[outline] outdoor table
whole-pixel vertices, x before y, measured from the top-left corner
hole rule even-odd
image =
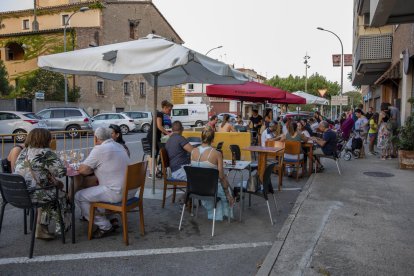
[[[250,167],[251,161],[236,161],[236,165],[232,165],[232,160],[225,160],[223,161],[224,165],[224,169],[235,170],[241,171],[247,169],[248,167],[249,171],[249,179],[248,177],[249,180],[251,175],[251,171]],[[242,175],[241,179],[240,190],[240,219],[239,217],[240,223],[242,220],[243,198],[243,174],[240,175]],[[246,188],[247,190],[247,186],[246,184]]]
[[[201,145],[203,143],[199,142],[189,142],[189,145],[190,143],[193,147],[197,147]]]
[[[270,153],[276,153],[283,150],[283,148],[275,147],[270,147],[254,146],[251,146],[241,149],[244,150],[252,152],[257,152],[258,154],[258,173],[260,181],[263,182],[264,172],[266,168],[267,158],[267,154]]]
[[[312,172],[313,168],[313,148],[314,144],[312,143],[307,142],[303,142],[302,145],[302,147],[308,150],[307,152],[308,160],[308,175],[310,176]]]
[[[79,175],[79,171],[78,170],[74,170],[71,166],[67,167],[66,180],[66,189],[68,192],[69,177],[71,178],[70,185],[71,185],[70,189],[71,197],[71,219],[72,237],[72,243],[75,243],[75,207],[74,190],[75,188],[73,176],[74,177]]]

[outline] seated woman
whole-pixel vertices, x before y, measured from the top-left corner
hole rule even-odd
[[[233,126],[230,124],[229,119],[230,121],[230,116],[228,114],[224,114],[222,123],[221,124],[219,130],[219,132],[233,132],[235,131]]]
[[[287,126],[288,133],[281,135],[280,140],[283,141],[291,141],[306,142],[310,139],[307,137],[302,133],[298,130],[298,125],[295,121],[291,121]],[[297,155],[293,155],[284,153],[284,159],[297,159]],[[290,177],[292,174],[293,168],[289,167],[288,166],[288,171]],[[303,160],[305,154],[301,153],[299,158]]]
[[[112,130],[111,135],[113,140],[118,143],[122,145],[126,151],[128,155],[129,158],[130,156],[130,152],[123,139],[121,129],[118,125],[112,124],[108,127]]]
[[[49,147],[52,137],[50,133],[47,129],[39,128],[34,128],[28,135],[26,139],[26,148],[22,150],[16,162],[15,173],[22,175],[25,179],[29,190],[46,186],[53,185],[56,178],[63,177],[66,173],[66,169],[63,163],[58,157],[55,152],[51,151]],[[59,218],[53,199],[55,192],[54,188],[49,190],[42,190],[34,191],[31,195],[33,201],[48,202],[52,203],[44,207],[39,212],[39,216],[37,219],[36,238],[40,239],[49,240],[54,239],[54,234],[49,232],[48,227],[50,219],[54,219],[56,223],[56,233],[60,233]]]
[[[16,144],[10,151],[6,159],[1,160],[2,164],[2,172],[5,173],[13,173],[15,169],[15,164],[18,157],[22,150],[24,149],[25,145],[21,144]]]
[[[223,220],[223,216],[232,217],[232,208],[229,214],[229,206],[232,207],[234,203],[234,200],[229,190],[230,185],[225,175],[223,165],[223,159],[222,154],[215,150],[211,145],[214,139],[214,131],[207,129],[202,132],[202,144],[198,147],[193,150],[191,154],[191,166],[200,167],[211,168],[218,169],[219,173],[219,177],[218,196],[221,200],[217,202],[216,216],[216,220]],[[207,209],[209,219],[213,219],[213,215],[214,203],[211,201],[201,201],[203,206]]]

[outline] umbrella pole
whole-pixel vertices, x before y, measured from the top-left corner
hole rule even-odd
[[[154,92],[153,113],[153,127],[152,132],[153,130],[152,137],[152,166],[151,170],[152,176],[152,193],[155,194],[155,180],[156,176],[155,169],[157,164],[156,155],[156,146],[157,141],[156,137],[157,129],[157,106],[158,78],[158,74],[154,74]]]

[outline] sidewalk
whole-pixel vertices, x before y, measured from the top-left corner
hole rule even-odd
[[[412,275],[414,268],[414,171],[398,170],[397,159],[382,161],[376,157],[367,155],[367,158],[348,161],[341,160],[342,176],[338,175],[335,164],[332,160],[323,160],[325,168],[324,173],[312,175],[299,196],[290,214],[262,265],[257,275]],[[376,172],[393,174],[391,177],[377,177],[365,175],[364,172]]]

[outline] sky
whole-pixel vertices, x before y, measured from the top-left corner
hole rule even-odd
[[[340,42],[333,34],[315,29],[319,27],[335,32],[341,39],[344,49],[344,54],[352,54],[353,1],[348,0],[210,0],[153,0],[153,2],[178,34],[185,42],[185,46],[204,54],[211,49],[218,46],[224,47],[210,51],[209,56],[230,64],[234,64],[236,68],[242,67],[251,69],[268,78],[278,75],[286,78],[290,73],[294,76],[305,76],[304,58],[306,54],[311,57],[307,63],[311,66],[308,70],[308,76],[317,73],[324,76],[330,81],[340,83],[340,67],[332,67],[332,54],[341,54]],[[0,11],[32,8],[33,0],[0,0]],[[347,77],[352,68],[344,66],[344,92],[354,90]]]

